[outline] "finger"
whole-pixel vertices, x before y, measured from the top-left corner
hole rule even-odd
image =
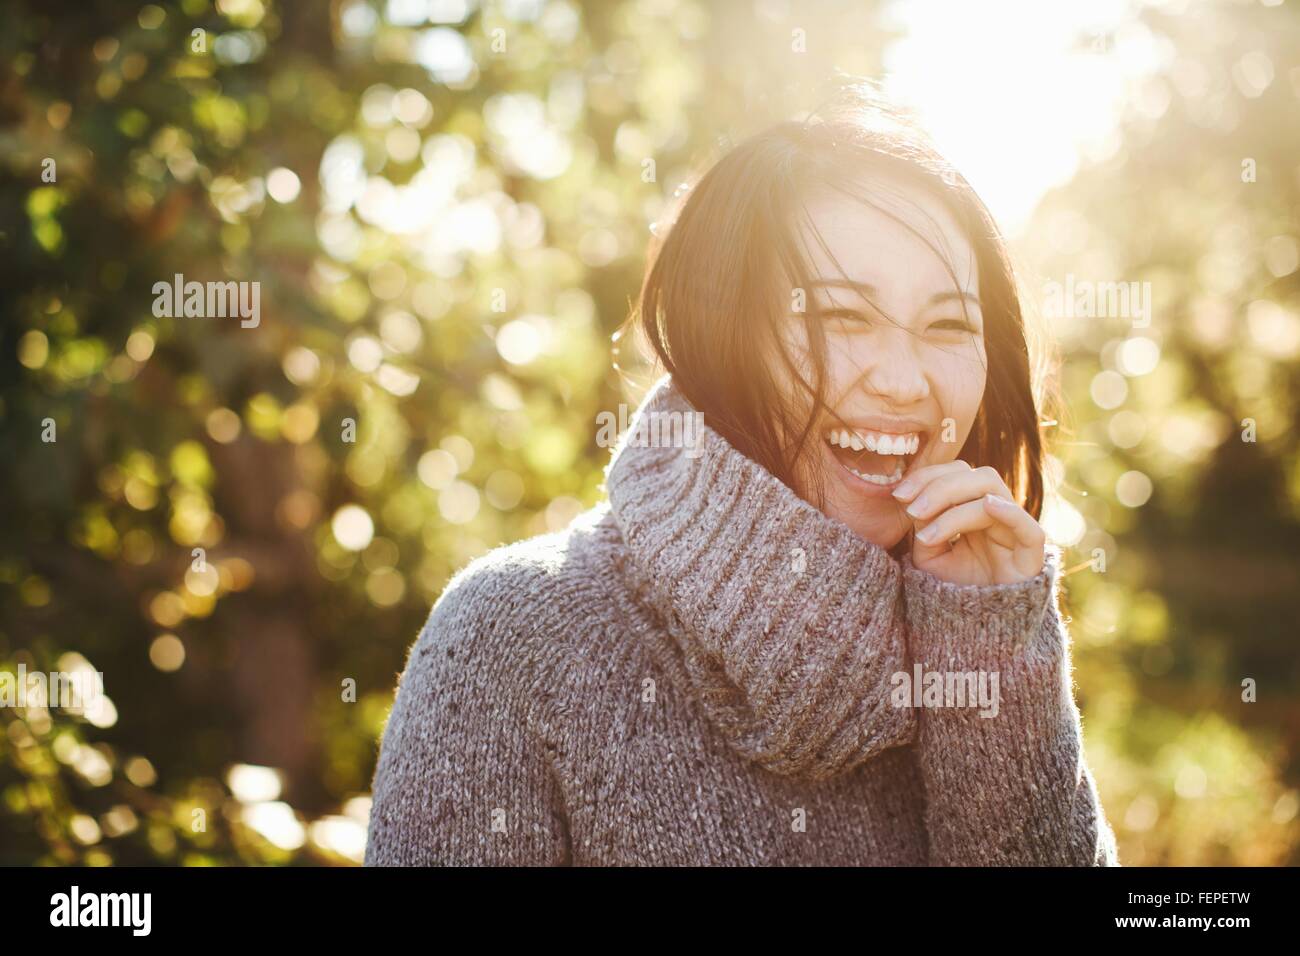
[[[989,531],[995,542],[1008,549],[1015,547],[1016,540],[1013,534],[1003,528],[998,520],[988,512],[982,498],[961,504],[947,510],[917,532],[917,540],[927,547],[943,549],[944,544],[959,534],[968,534],[978,531]]]
[[[928,521],[949,508],[977,499],[986,494],[993,494],[1009,500],[1013,497],[999,473],[995,469],[986,466],[976,469],[945,474],[933,479],[906,509],[908,514],[917,521]]]
[[[971,470],[969,464],[961,460],[920,467],[910,472],[892,493],[895,498],[902,502],[909,502],[932,481],[944,475],[963,472]]]
[[[945,538],[935,534],[933,544],[921,539],[921,534],[926,528],[918,526],[913,530],[912,557],[914,563],[921,564],[952,551],[956,545],[957,541],[951,540],[952,536]]]
[[[1042,551],[1046,543],[1046,534],[1041,525],[1022,508],[1012,501],[993,495],[987,495],[983,503],[990,516],[1011,531],[1020,547],[1031,552]]]

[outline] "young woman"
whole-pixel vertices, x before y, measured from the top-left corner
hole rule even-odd
[[[1056,603],[1061,560],[1037,521],[1044,497],[1037,378],[1005,249],[984,206],[917,131],[875,98],[859,95],[803,123],[783,123],[734,148],[689,192],[653,256],[633,324],[647,337],[666,374],[648,396],[606,471],[608,498],[560,532],[499,549],[473,563],[449,584],[411,651],[382,743],[370,827],[368,864],[701,865],[1118,865],[1115,846],[1082,751],[1066,632]],[[694,441],[642,440],[693,432],[644,426],[703,416]]]

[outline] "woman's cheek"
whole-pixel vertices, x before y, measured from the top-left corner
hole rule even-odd
[[[828,393],[838,400],[851,390],[855,382],[860,376],[864,362],[856,361],[853,351],[845,342],[828,337],[829,360],[827,366],[829,385]]]
[[[943,409],[945,429],[931,462],[938,463],[954,460],[972,431],[984,394],[986,378],[983,350],[972,349],[959,354],[950,354],[932,374],[931,380],[939,406]],[[950,435],[950,441],[942,440]]]

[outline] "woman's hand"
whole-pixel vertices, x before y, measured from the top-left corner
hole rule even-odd
[[[1042,571],[1045,560],[1046,535],[1040,524],[1016,503],[1000,475],[991,466],[974,469],[964,461],[956,461],[919,468],[907,477],[892,494],[905,508],[916,529],[912,545],[912,562],[915,567],[950,583],[982,585],[1015,583],[1033,578]]]

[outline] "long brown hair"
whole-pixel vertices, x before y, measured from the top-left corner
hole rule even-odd
[[[957,456],[974,466],[994,466],[1030,515],[1040,517],[1044,498],[1043,451],[1038,408],[1044,397],[1045,355],[1032,355],[1025,325],[1009,253],[991,214],[963,177],[945,161],[913,120],[868,84],[845,86],[829,104],[805,120],[780,123],[730,149],[689,189],[657,230],[638,303],[616,339],[638,330],[687,400],[735,447],[796,490],[796,463],[813,435],[819,411],[833,412],[826,403],[826,339],[818,306],[809,298],[803,311],[812,376],[789,355],[777,330],[789,317],[787,277],[794,277],[796,288],[810,289],[810,272],[796,224],[812,226],[802,205],[812,188],[828,188],[879,208],[859,185],[872,172],[913,184],[939,199],[955,218],[975,251],[988,366],[983,399],[969,437]],[[769,357],[775,354],[807,391],[800,401],[786,394]]]

